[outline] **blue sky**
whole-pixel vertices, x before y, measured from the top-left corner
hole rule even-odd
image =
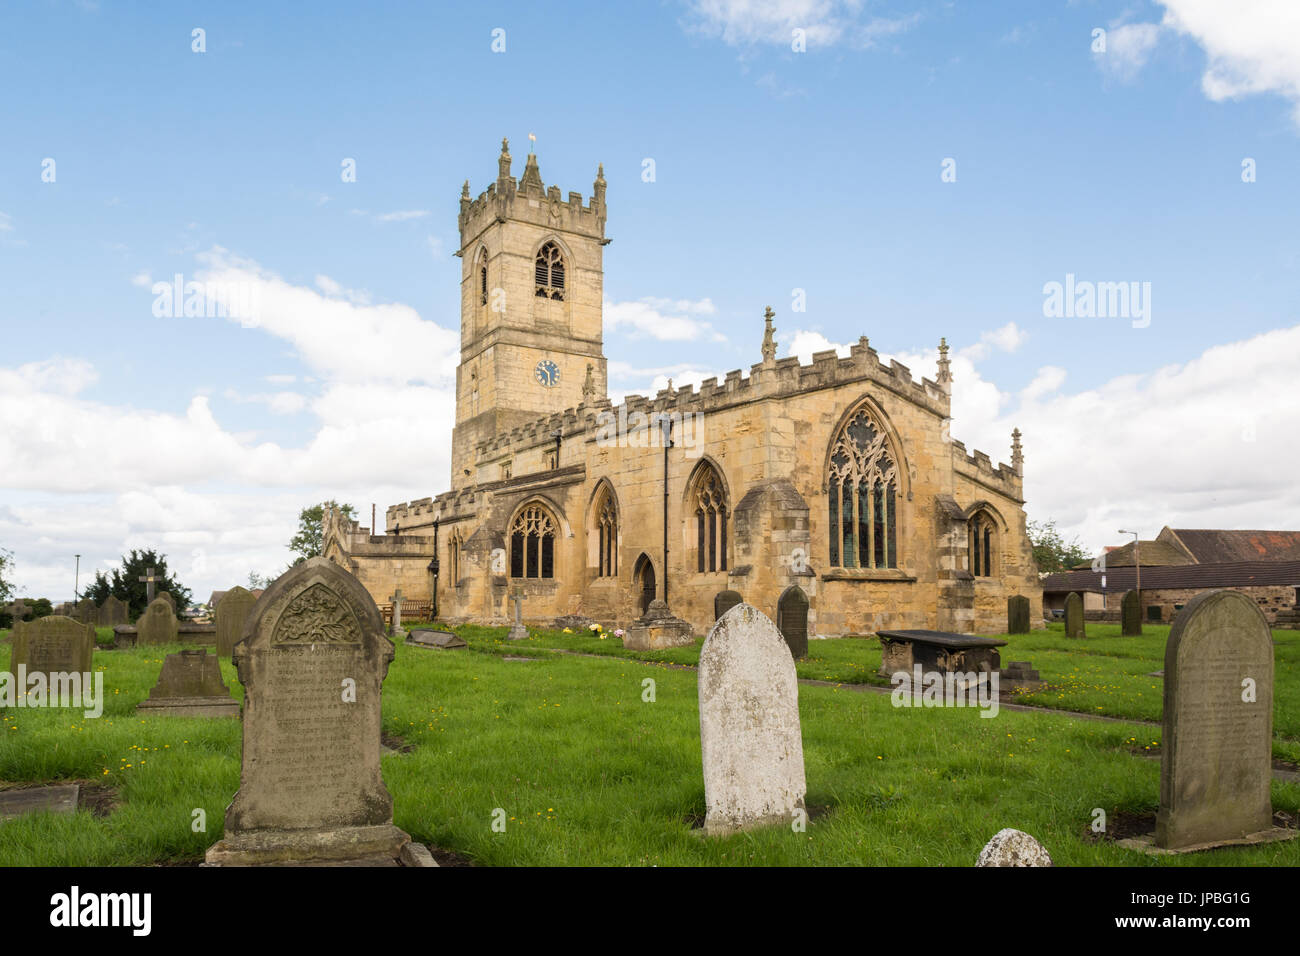
[[[533,132],[544,182],[589,196],[598,161],[608,180],[606,347],[614,396],[746,367],[759,359],[763,306],[773,306],[783,355],[848,343],[865,334],[876,348],[930,376],[940,335],[956,350],[953,435],[1005,461],[1011,427],[1025,431],[1027,509],[1099,549],[1119,527],[1300,527],[1300,495],[1291,489],[1300,333],[1300,15],[1292,2],[837,2],[833,0],[677,0],[655,4],[148,4],[13,2],[0,11],[0,312],[5,344],[0,377],[0,544],[16,552],[18,581],[33,593],[70,597],[72,553],[93,570],[131,547],[161,547],[198,594],[283,568],[298,508],[327,496],[383,506],[445,489],[460,275],[455,220],[462,181],[477,195],[495,175],[500,138],[509,136],[518,176]],[[176,275],[236,276],[265,288],[272,316],[254,329],[224,318],[155,318],[151,283]],[[1045,317],[1044,285],[1072,274],[1082,281],[1150,283],[1149,326],[1121,317]],[[356,160],[356,182],[341,182],[341,161]]]

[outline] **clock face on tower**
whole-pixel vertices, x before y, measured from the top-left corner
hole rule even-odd
[[[547,359],[539,362],[535,369],[535,379],[542,385],[546,387],[553,387],[559,384],[560,376],[560,370],[558,366],[554,361]]]

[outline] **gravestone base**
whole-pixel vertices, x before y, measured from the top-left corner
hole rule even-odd
[[[638,621],[626,629],[622,642],[625,648],[639,650],[656,650],[691,644],[694,640],[691,626],[688,622],[675,618],[659,618],[651,621]]]
[[[230,697],[176,697],[145,700],[137,705],[136,712],[143,716],[208,717],[238,717],[240,713],[240,703]]]
[[[1277,827],[1272,828],[1232,839],[1225,839],[1173,848],[1156,847],[1154,834],[1128,838],[1116,842],[1116,846],[1140,851],[1152,855],[1175,855],[1230,847],[1249,846],[1286,841],[1300,836],[1300,830]]]
[[[526,627],[520,624],[512,624],[509,631],[506,636],[507,640],[520,640],[528,638],[529,634]]]
[[[30,813],[47,812],[72,814],[77,809],[81,785],[75,784],[62,785],[29,787],[0,791],[0,821]]]
[[[796,810],[804,810],[804,805],[801,799],[790,812],[777,812],[751,819],[746,819],[742,824],[733,820],[720,817],[707,817],[702,829],[690,831],[695,835],[704,838],[724,837],[735,833],[769,827],[783,826],[789,828],[794,820]]]
[[[208,849],[204,862],[209,866],[324,865],[395,865],[405,858],[418,859],[418,851],[405,849],[412,842],[409,835],[393,824],[302,830],[252,830],[230,835]]]

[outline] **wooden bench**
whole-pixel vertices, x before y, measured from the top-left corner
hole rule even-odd
[[[431,609],[431,601],[414,601],[402,600],[401,605],[401,617],[402,621],[422,619],[427,619]],[[378,605],[386,628],[391,626],[393,617],[393,604]]]

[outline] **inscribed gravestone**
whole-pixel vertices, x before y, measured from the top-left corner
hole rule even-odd
[[[8,671],[16,676],[20,665],[24,665],[28,674],[38,672],[46,674],[63,673],[90,673],[95,640],[95,629],[66,616],[51,615],[23,625],[14,632],[12,649]]]
[[[1164,675],[1163,745],[1156,846],[1169,849],[1236,839],[1271,829],[1272,813],[1270,798],[1274,652],[1268,623],[1254,601],[1239,592],[1222,590],[1202,593],[1188,603],[1171,630],[1166,647]]]
[[[176,613],[177,607],[175,598],[167,591],[158,591],[156,599],[161,599],[166,601],[170,607],[174,616]]]
[[[1007,634],[1030,634],[1030,603],[1028,597],[1021,595],[1016,595],[1008,598],[1008,625]]]
[[[395,649],[384,635],[381,614],[362,584],[326,558],[313,558],[290,569],[264,592],[246,626],[247,639],[237,644],[234,662],[245,690],[241,784],[225,816],[225,838],[208,851],[207,862],[235,864],[349,859],[372,856],[395,858],[410,837],[392,824],[392,799],[379,772],[381,688]]]
[[[806,786],[798,703],[798,686],[794,662],[789,647],[772,621],[751,605],[742,603],[733,608],[712,627],[701,650],[698,672],[701,739],[707,813],[704,828],[707,833],[722,833],[766,823],[791,823],[795,810],[803,807]]]
[[[105,599],[101,607],[100,618],[100,626],[112,627],[127,624],[129,608],[126,602],[111,595]]]
[[[794,659],[799,660],[807,657],[808,647],[808,617],[809,601],[801,588],[794,586],[784,592],[778,602],[778,629],[788,645]]]
[[[1136,590],[1129,590],[1124,594],[1121,605],[1122,636],[1141,636],[1142,630],[1140,596]]]
[[[144,714],[193,717],[238,717],[240,704],[230,696],[229,689],[222,679],[218,659],[202,648],[166,655],[158,681],[147,700],[138,705],[137,712]]]
[[[1076,592],[1070,592],[1065,601],[1065,636],[1069,638],[1082,638],[1086,637],[1085,630],[1082,596]]]
[[[224,593],[215,609],[216,643],[217,655],[222,658],[230,658],[234,647],[242,638],[247,617],[257,599],[245,588],[237,586]]]
[[[732,589],[717,593],[714,602],[715,621],[720,618],[730,609],[743,601],[742,595]]]
[[[179,639],[179,624],[168,601],[160,595],[149,606],[136,622],[137,636],[136,642],[138,646],[178,643]]]

